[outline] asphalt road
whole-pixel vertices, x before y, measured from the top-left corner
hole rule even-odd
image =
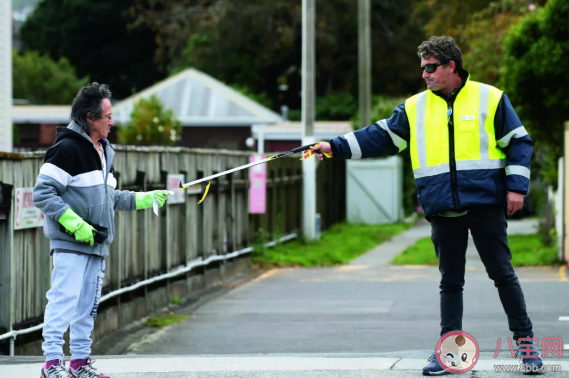
[[[387,264],[390,259],[418,239],[430,234],[430,225],[421,224],[345,266],[319,269],[275,269],[261,277],[238,288],[192,312],[188,321],[165,328],[129,346],[129,354],[146,355],[178,355],[278,353],[367,353],[424,351],[424,358],[428,358],[428,351],[433,350],[439,337],[439,274],[436,267],[398,267]],[[466,277],[463,330],[469,333],[476,339],[481,350],[495,351],[500,338],[502,352],[498,356],[507,356],[509,352],[507,339],[512,336],[495,287],[488,278],[473,245],[469,247]],[[569,343],[569,322],[558,320],[563,316],[569,316],[569,286],[565,272],[556,267],[517,269],[536,337],[541,341],[545,337],[560,337]],[[531,221],[510,221],[510,231],[518,233],[533,232],[536,222]]]

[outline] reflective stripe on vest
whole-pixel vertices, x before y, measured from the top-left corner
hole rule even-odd
[[[467,80],[454,102],[452,115],[454,124],[454,137],[455,157],[457,170],[493,169],[505,169],[505,155],[496,142],[494,127],[494,117],[502,94],[500,90],[491,86]],[[449,136],[448,127],[447,104],[445,100],[429,91],[425,91],[408,99],[405,104],[405,110],[408,117],[411,130],[410,151],[413,171],[416,179],[450,172],[449,159]]]

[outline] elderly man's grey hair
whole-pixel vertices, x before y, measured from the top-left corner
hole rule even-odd
[[[71,118],[86,134],[90,136],[93,128],[87,121],[87,119],[96,120],[102,118],[102,102],[105,98],[110,100],[112,94],[107,85],[94,82],[81,88],[72,103]]]
[[[417,52],[419,57],[427,59],[432,57],[442,62],[454,61],[456,65],[456,73],[463,69],[463,64],[461,52],[459,48],[452,37],[446,36],[434,36],[423,42],[418,48]]]

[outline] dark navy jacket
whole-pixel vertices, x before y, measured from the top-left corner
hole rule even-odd
[[[529,176],[530,162],[533,151],[533,142],[525,130],[506,94],[502,94],[495,116],[494,124],[496,141],[506,156],[506,169],[492,170],[476,170],[458,171],[458,179],[460,189],[458,206],[449,205],[447,201],[443,203],[443,199],[451,197],[450,190],[450,185],[443,186],[425,184],[421,178],[416,180],[419,202],[426,215],[434,215],[446,211],[462,211],[481,206],[494,206],[507,207],[506,196],[508,191],[527,194],[529,187]],[[405,104],[398,105],[390,118],[349,134],[334,138],[330,141],[334,158],[346,159],[357,158],[374,158],[386,156],[392,156],[403,150],[410,142],[410,127],[405,110]],[[468,182],[473,177],[487,179],[487,187],[479,187],[475,190],[468,190]],[[353,154],[348,140],[354,141],[354,136],[360,150]],[[442,97],[446,96],[434,92]]]

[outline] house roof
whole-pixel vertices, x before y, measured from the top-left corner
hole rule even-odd
[[[172,109],[176,118],[180,120],[183,126],[249,126],[259,124],[270,124],[282,120],[280,115],[261,105],[206,74],[190,68],[164,80],[134,95],[113,104],[113,117],[116,122],[124,123],[128,122],[135,103],[142,98],[149,98],[153,95],[157,96],[164,105],[164,109]],[[12,110],[13,123],[58,123],[65,124],[70,122],[71,106],[33,105],[13,105]]]
[[[302,138],[302,122],[286,121],[268,125],[257,125],[252,127],[252,132],[253,138],[258,139],[262,138],[265,140],[297,140]],[[322,139],[329,139],[340,135],[344,135],[353,131],[352,124],[348,121],[316,121],[314,124],[314,137]]]
[[[70,122],[71,106],[47,105],[12,105],[12,122],[17,124],[26,123],[35,123],[58,124],[66,124]]]
[[[113,114],[116,121],[121,122],[127,122],[135,104],[140,98],[149,98],[153,95],[157,96],[165,106],[166,109],[172,109],[176,117],[181,121],[183,126],[246,126],[278,122],[282,117],[278,114],[252,100],[208,75],[197,70],[189,68],[150,87],[145,90],[119,102],[113,106]]]

